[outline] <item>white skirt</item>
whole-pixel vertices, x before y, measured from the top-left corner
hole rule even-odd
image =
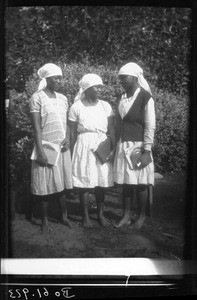
[[[61,153],[57,163],[57,166],[45,167],[47,166],[41,166],[34,160],[32,160],[31,177],[31,188],[32,194],[37,195],[47,195],[57,193],[62,191],[65,189],[71,189],[73,188],[72,179],[72,174],[71,157],[70,150]]]
[[[72,164],[73,184],[74,187],[85,188],[93,188],[97,186],[104,187],[110,187],[114,185],[113,174],[113,166],[111,162],[104,163],[103,166],[100,162],[96,157],[93,152],[93,150],[98,143],[106,139],[106,134],[102,134],[102,136],[99,136],[98,133],[92,132],[88,132],[79,134],[73,150]]]
[[[118,184],[130,184],[137,185],[141,184],[150,185],[148,184],[154,185],[154,164],[152,154],[151,152],[152,162],[148,164],[148,166],[142,169],[133,169],[129,163],[125,153],[127,149],[132,150],[142,146],[142,142],[135,142],[127,141],[122,143],[120,140],[117,146],[114,164],[114,182]]]

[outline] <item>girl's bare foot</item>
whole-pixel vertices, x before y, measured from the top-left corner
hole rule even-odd
[[[44,233],[52,232],[52,229],[48,223],[42,223],[41,227],[41,231]]]
[[[100,216],[98,219],[101,226],[106,227],[107,227],[111,224],[110,223],[104,216]]]
[[[69,220],[67,219],[69,218],[63,217],[61,219],[60,217],[60,222],[64,225],[69,227],[72,228],[73,226],[72,222]]]
[[[32,214],[29,219],[29,222],[33,224],[36,224],[36,219]]]
[[[70,228],[74,227],[73,226],[72,222],[66,218],[62,218],[61,221],[62,224],[68,226]]]
[[[90,220],[88,219],[84,219],[82,223],[82,226],[85,228],[92,228],[93,226]]]
[[[131,229],[135,229],[137,230],[141,229],[144,224],[145,218],[146,217],[142,217],[138,218],[129,228]]]
[[[129,217],[127,216],[126,216],[122,218],[119,223],[118,223],[114,225],[115,228],[119,228],[125,225],[131,225],[131,222]]]

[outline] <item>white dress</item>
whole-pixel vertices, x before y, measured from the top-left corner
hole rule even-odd
[[[127,152],[131,153],[134,149],[142,147],[147,150],[151,150],[152,145],[153,143],[155,127],[155,115],[154,102],[151,97],[145,107],[145,119],[144,140],[139,142],[135,142],[129,141],[122,142],[119,140],[116,150],[114,165],[114,182],[121,184],[131,184],[135,185],[142,184],[150,185],[148,184],[154,185],[154,165],[153,158],[151,152],[152,162],[148,166],[142,169],[134,169],[131,162],[127,157]],[[123,119],[130,109],[136,99],[139,92],[141,91],[139,87],[131,98],[127,98],[126,94],[123,94],[118,108],[121,118]]]
[[[67,126],[67,119],[68,103],[67,99],[64,95],[57,93],[55,98],[49,98],[44,91],[40,91],[33,94],[29,101],[30,113],[39,112],[41,117],[41,128],[42,140],[46,142],[55,144],[59,149],[66,134]],[[72,182],[72,176],[71,157],[70,150],[64,151],[66,152],[61,152],[56,166],[47,167],[45,166],[40,166],[34,159],[32,160],[31,175],[31,188],[32,194],[37,195],[47,195],[57,193],[62,191],[67,188],[67,189],[71,189],[73,187]]]
[[[79,100],[72,105],[70,109],[69,116],[69,120],[79,123],[77,127],[78,135],[77,140],[74,146],[72,162],[73,186],[81,188],[93,188],[98,186],[103,187],[108,187],[113,186],[114,182],[113,177],[113,166],[111,162],[107,162],[102,165],[96,157],[93,152],[94,149],[96,149],[100,142],[104,141],[107,137],[108,117],[112,115],[113,113],[112,109],[109,103],[99,100],[97,104],[93,106],[86,106]]]

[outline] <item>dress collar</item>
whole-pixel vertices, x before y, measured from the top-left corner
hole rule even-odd
[[[127,94],[126,91],[123,95],[123,96],[122,100],[126,100],[126,98],[129,102],[130,101],[134,98],[136,98],[136,97],[140,91],[141,89],[139,86],[131,97],[127,97]]]

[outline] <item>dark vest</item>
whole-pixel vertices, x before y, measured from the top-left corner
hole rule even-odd
[[[151,94],[142,88],[141,89],[137,97],[132,106],[128,112],[122,120],[118,111],[117,114],[117,125],[116,129],[117,137],[117,142],[121,136],[121,142],[128,141],[143,141],[144,131],[144,119],[145,107],[151,97]]]

